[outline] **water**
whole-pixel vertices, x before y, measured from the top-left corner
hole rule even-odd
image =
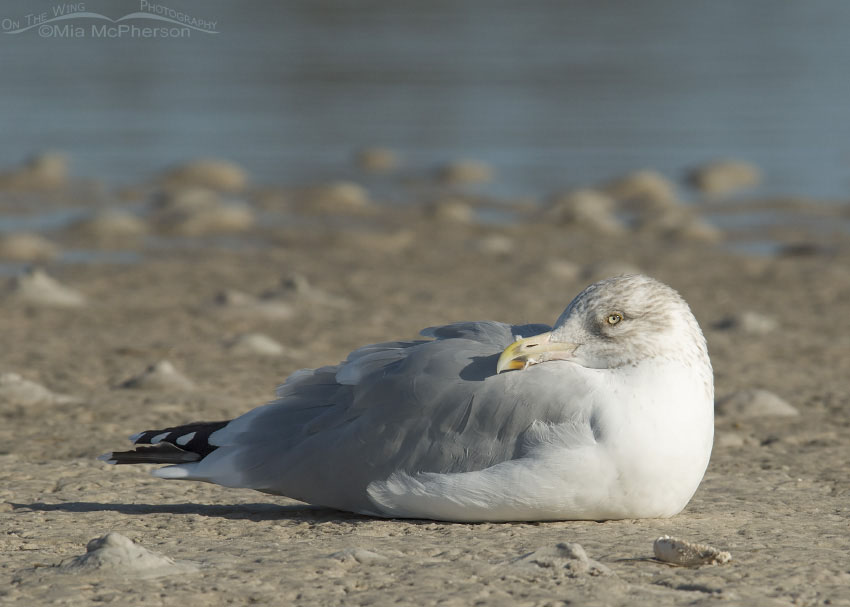
[[[113,39],[40,37],[36,29],[16,35],[0,34],[0,166],[14,165],[33,150],[58,149],[69,152],[75,175],[99,177],[116,186],[148,178],[167,165],[199,156],[220,156],[244,164],[258,182],[296,184],[358,175],[350,165],[351,152],[364,145],[382,144],[401,152],[410,171],[423,171],[453,158],[472,157],[492,163],[499,175],[488,194],[541,196],[553,190],[589,184],[638,168],[651,167],[679,179],[688,167],[718,157],[744,158],[764,168],[767,183],[756,194],[795,194],[844,200],[850,190],[850,35],[850,3],[842,0],[782,3],[769,0],[687,3],[671,1],[617,2],[388,1],[316,1],[226,3],[222,0],[164,0],[156,3],[216,22],[216,35],[193,31],[190,39]],[[86,0],[84,9],[116,18],[139,9],[139,0]],[[16,19],[60,4],[41,0],[4,1],[0,18]],[[73,22],[90,28],[92,19]]]

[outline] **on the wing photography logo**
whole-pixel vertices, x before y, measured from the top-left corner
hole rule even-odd
[[[5,34],[22,34],[34,31],[42,38],[190,38],[194,32],[206,34],[217,34],[217,21],[201,18],[149,0],[140,0],[139,9],[114,19],[100,13],[88,11],[84,2],[56,4],[46,11],[29,13],[16,17],[0,16],[0,31]]]

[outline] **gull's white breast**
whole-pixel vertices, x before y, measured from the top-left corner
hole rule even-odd
[[[466,521],[587,519],[592,520],[673,516],[686,506],[700,482],[709,460],[713,437],[713,389],[696,370],[679,362],[655,360],[616,369],[579,369],[582,377],[581,395],[564,394],[565,407],[575,407],[569,422],[553,425],[537,422],[528,430],[523,456],[479,471],[447,474],[397,472],[386,480],[372,482],[367,490],[376,510],[370,514]]]

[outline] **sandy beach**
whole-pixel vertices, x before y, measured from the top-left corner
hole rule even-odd
[[[589,192],[530,202],[484,200],[446,183],[402,200],[374,200],[370,191],[352,183],[321,184],[313,188],[256,187],[235,168],[177,169],[156,182],[120,191],[50,173],[50,166],[6,174],[0,199],[3,217],[68,216],[59,226],[9,229],[3,235],[0,377],[0,509],[2,513],[0,603],[30,605],[314,604],[319,605],[626,605],[645,604],[850,605],[848,510],[850,439],[850,232],[812,227],[847,222],[840,207],[803,200],[738,200],[733,193],[681,204],[675,183],[670,193],[634,176],[616,184],[588,184]],[[552,323],[580,290],[598,278],[635,270],[651,275],[676,288],[689,302],[708,339],[718,402],[714,451],[705,478],[687,509],[673,519],[588,522],[460,524],[366,518],[249,491],[153,479],[146,467],[108,466],[94,459],[105,451],[126,447],[133,432],[198,420],[228,419],[270,400],[277,385],[296,369],[336,363],[361,344],[415,336],[423,327],[461,320]],[[116,562],[86,567],[75,561],[89,541],[116,532],[163,558],[165,565],[150,570]],[[653,558],[653,541],[666,534],[731,552],[731,563],[674,568]],[[785,213],[790,221],[716,229],[712,214]],[[555,549],[577,542],[603,569],[578,566]]]

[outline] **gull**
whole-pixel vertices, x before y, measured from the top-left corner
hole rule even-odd
[[[694,494],[708,465],[713,439],[713,374],[703,333],[684,299],[670,287],[642,274],[612,277],[590,285],[574,298],[552,327],[538,324],[514,325],[490,321],[462,322],[422,330],[423,339],[379,343],[358,348],[338,365],[295,371],[278,390],[276,399],[229,421],[194,423],[133,434],[134,451],[106,453],[99,458],[111,464],[159,463],[171,465],[153,470],[153,475],[165,479],[195,480],[275,494],[318,505],[370,516],[467,522],[490,521],[595,520],[667,517],[680,513]]]

